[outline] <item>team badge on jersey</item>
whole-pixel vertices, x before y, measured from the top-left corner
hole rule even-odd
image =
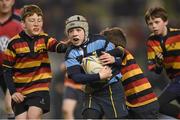
[[[0,36],[0,51],[5,51],[7,47],[9,42],[10,42],[10,38],[9,38],[6,36]]]

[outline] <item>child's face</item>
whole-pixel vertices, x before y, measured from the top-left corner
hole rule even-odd
[[[84,41],[85,37],[85,33],[83,29],[79,27],[77,28],[73,28],[68,31],[68,37],[69,37],[71,41],[74,46],[80,46]]]
[[[43,22],[42,16],[38,16],[35,12],[32,16],[27,16],[23,22],[23,26],[26,33],[31,36],[40,34],[42,32]]]
[[[147,24],[151,32],[152,32],[156,35],[166,35],[166,27],[168,23],[168,21],[164,21],[160,18],[149,18],[151,19],[147,21]]]

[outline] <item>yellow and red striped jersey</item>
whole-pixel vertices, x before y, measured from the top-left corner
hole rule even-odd
[[[39,35],[31,37],[27,35],[23,30],[22,32],[17,35],[14,37],[12,39],[8,46],[7,50],[5,51],[4,58],[3,67],[12,69],[13,73],[13,82],[17,91],[25,95],[36,91],[48,91],[49,89],[49,84],[51,80],[52,76],[51,70],[50,67],[50,63],[48,55],[48,51],[55,52],[59,44],[56,39],[49,37],[46,33],[42,33]]]
[[[141,69],[137,63],[136,62],[134,58],[128,50],[125,50],[125,54],[122,61],[122,67],[121,71],[122,77],[122,83],[124,87],[126,99],[126,102],[127,106],[132,107],[137,107],[142,106],[148,104],[157,100],[157,97],[155,93],[153,92],[152,87],[150,83],[146,77],[144,75]]]
[[[161,36],[153,35],[152,33],[148,39],[147,43],[147,47],[148,65],[148,69],[152,71],[155,71],[156,65],[156,54],[158,53],[162,53],[163,57],[163,59],[162,63],[166,71],[168,76],[172,79],[178,76],[180,76],[180,29],[168,28],[168,31],[166,36]]]

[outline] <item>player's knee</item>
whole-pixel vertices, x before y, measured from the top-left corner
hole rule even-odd
[[[66,107],[66,109],[64,106],[62,110],[64,119],[73,119],[74,117],[74,113],[73,109],[70,109]]]
[[[69,108],[67,107],[63,107],[62,110],[63,114],[66,115],[73,114],[73,108],[72,110],[69,106]]]
[[[36,112],[32,113],[34,112],[29,113],[29,111],[27,117],[29,119],[41,119],[42,114],[40,113],[34,113]]]
[[[27,112],[24,112],[20,114],[15,116],[15,119],[27,119]]]
[[[41,119],[41,115],[37,114],[28,114],[27,118],[30,119]]]
[[[42,115],[43,111],[42,113],[42,109],[37,107],[31,106],[28,111],[27,116],[28,119],[41,119]]]

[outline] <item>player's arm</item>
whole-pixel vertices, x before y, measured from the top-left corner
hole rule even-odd
[[[100,80],[100,78],[99,74],[83,74],[82,72],[82,68],[78,65],[74,65],[76,66],[67,67],[67,72],[69,77],[75,81],[75,82],[84,84],[89,83]]]
[[[121,57],[121,59],[124,55],[124,48],[120,46],[116,47],[115,48],[114,44],[108,41],[108,43],[106,40],[105,47],[105,52],[106,52],[115,57]],[[106,46],[106,44],[107,44],[107,45]]]
[[[107,65],[111,64],[115,65],[119,67],[121,66],[122,60],[123,57],[125,52],[124,53],[124,48],[123,48],[119,46],[114,49],[110,50],[111,51],[102,52],[102,54],[99,58],[101,61],[103,65]]]
[[[75,81],[75,82],[84,84],[93,82],[101,80],[108,78],[112,76],[111,72],[112,72],[110,68],[106,68],[104,67],[99,73],[95,74],[85,74],[85,73],[81,65],[76,59],[72,58],[66,57],[67,56],[66,54],[65,59],[66,59],[65,62],[67,69],[68,77],[69,77]],[[74,55],[73,53],[69,56],[73,55],[72,56]]]
[[[163,61],[156,56],[156,57],[153,61],[152,59],[148,60],[148,69],[151,71],[156,72],[154,73],[160,74],[162,72],[163,68],[162,62],[160,61]]]
[[[15,102],[19,103],[24,101],[25,96],[23,95],[19,92],[17,92],[13,82],[13,76],[12,69],[7,67],[4,67],[4,71],[3,69],[4,73],[4,77],[6,82],[6,84],[10,92],[12,98]]]
[[[162,53],[156,52],[155,51],[151,46],[151,45],[147,43],[147,50],[148,64],[148,68],[149,70],[154,72],[158,74],[160,74],[161,73],[163,69],[163,65],[162,60],[163,62],[163,57]]]
[[[13,100],[18,103],[22,102],[23,100],[24,102],[24,98],[25,96],[21,94],[22,93],[16,91],[16,89],[14,85],[13,78],[13,65],[15,64],[16,56],[15,52],[14,52],[13,48],[8,46],[8,47],[4,53],[3,58],[3,73],[5,80],[7,86],[9,90]],[[10,42],[9,44],[11,44]]]
[[[109,53],[111,56],[118,57],[122,58],[123,57],[125,52],[124,53],[124,48],[120,46],[117,47],[109,51],[106,52]]]
[[[12,69],[7,67],[3,67],[4,76],[6,83],[7,86],[9,90],[11,95],[12,95],[16,92],[17,92],[13,82],[13,78]]]
[[[49,38],[47,42],[47,46],[46,44],[48,51],[52,52],[65,53],[70,43],[70,41],[68,40],[58,42],[55,38]]]
[[[65,65],[67,69],[68,77],[75,81],[76,83],[80,83],[84,84],[89,83],[91,82],[100,80],[100,78],[99,74],[87,74],[87,75],[84,73],[82,72],[84,72],[82,67],[75,53],[74,54],[74,49],[69,48],[66,53],[65,56]]]
[[[91,83],[102,80],[105,80],[111,77],[112,75],[111,71],[112,72],[110,68],[106,66],[100,70],[100,72],[96,74],[86,74],[82,72],[81,72],[80,68],[81,70],[80,66],[75,66],[68,68],[67,71],[69,77],[73,80],[78,83],[84,84]]]
[[[7,86],[9,90],[11,95],[16,92],[16,91],[13,81],[13,72],[12,74],[13,69],[13,65],[14,65],[16,60],[16,56],[15,51],[12,47],[8,46],[8,47],[5,51],[3,55],[3,65],[2,63],[3,69],[3,73],[6,83]],[[9,44],[11,44],[10,42]]]

